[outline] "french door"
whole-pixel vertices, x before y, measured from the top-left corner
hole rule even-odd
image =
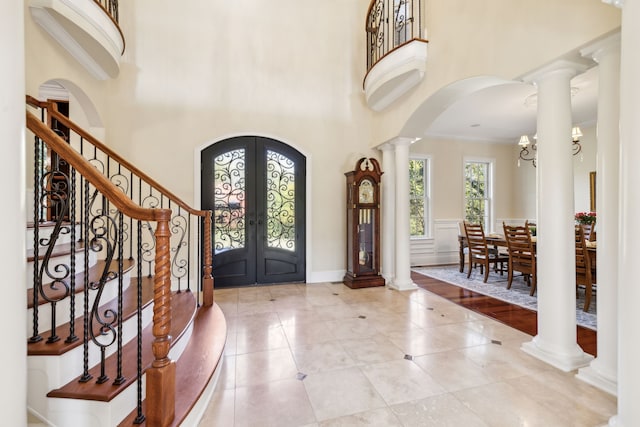
[[[306,166],[304,156],[292,147],[272,139],[253,136],[243,136],[228,139],[214,144],[202,151],[201,192],[202,207],[213,211],[213,274],[216,286],[233,286],[301,281],[305,280],[305,184]]]

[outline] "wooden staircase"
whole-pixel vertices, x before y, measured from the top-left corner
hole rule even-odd
[[[41,110],[41,119],[27,111],[27,127],[35,136],[35,156],[53,152],[72,168],[61,173],[57,164],[35,172],[34,218],[27,233],[30,281],[27,286],[28,336],[28,408],[30,415],[49,425],[64,426],[197,425],[213,392],[221,366],[227,325],[220,309],[214,302],[211,269],[211,212],[194,210],[56,111],[51,105],[28,98],[28,104]],[[77,135],[68,144],[46,125],[53,116]],[[125,192],[120,184],[123,176],[130,176],[132,188],[135,174],[139,194]],[[49,219],[51,204],[65,215]],[[74,139],[82,144],[89,141],[91,149],[73,147]],[[145,208],[145,200],[151,199],[160,201]],[[46,179],[63,177],[64,185]],[[191,231],[190,223],[197,223],[197,232]],[[107,165],[101,172],[96,164],[100,162]],[[117,172],[110,166],[112,161],[118,162]],[[181,251],[186,245],[187,255],[180,258]],[[76,183],[82,189],[76,194]]]

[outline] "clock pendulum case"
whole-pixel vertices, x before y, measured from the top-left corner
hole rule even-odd
[[[372,158],[362,158],[357,162],[354,170],[346,173],[347,221],[347,264],[346,273],[343,279],[344,284],[351,288],[359,288],[385,285],[385,281],[380,272],[380,181],[383,173],[376,159]]]

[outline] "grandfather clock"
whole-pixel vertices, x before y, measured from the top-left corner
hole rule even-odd
[[[361,158],[356,164],[355,170],[345,173],[347,188],[347,270],[343,280],[344,284],[351,288],[359,288],[385,285],[385,280],[380,274],[380,181],[382,173],[376,158]]]

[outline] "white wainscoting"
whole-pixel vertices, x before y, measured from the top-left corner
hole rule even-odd
[[[411,239],[410,244],[410,261],[412,266],[440,265],[445,264],[454,264],[458,262],[459,258],[458,233],[458,224],[462,219],[450,219],[446,220],[435,220],[433,224],[433,238]]]
[[[411,239],[410,244],[410,258],[411,266],[421,266],[451,264],[457,264],[459,261],[459,244],[458,240],[459,230],[459,225],[463,219],[445,219],[443,220],[435,220],[433,226],[434,230],[432,238]],[[535,219],[505,218],[499,218],[494,221],[494,232],[503,234],[503,222],[508,225],[523,225],[526,220],[532,223],[536,223]]]

